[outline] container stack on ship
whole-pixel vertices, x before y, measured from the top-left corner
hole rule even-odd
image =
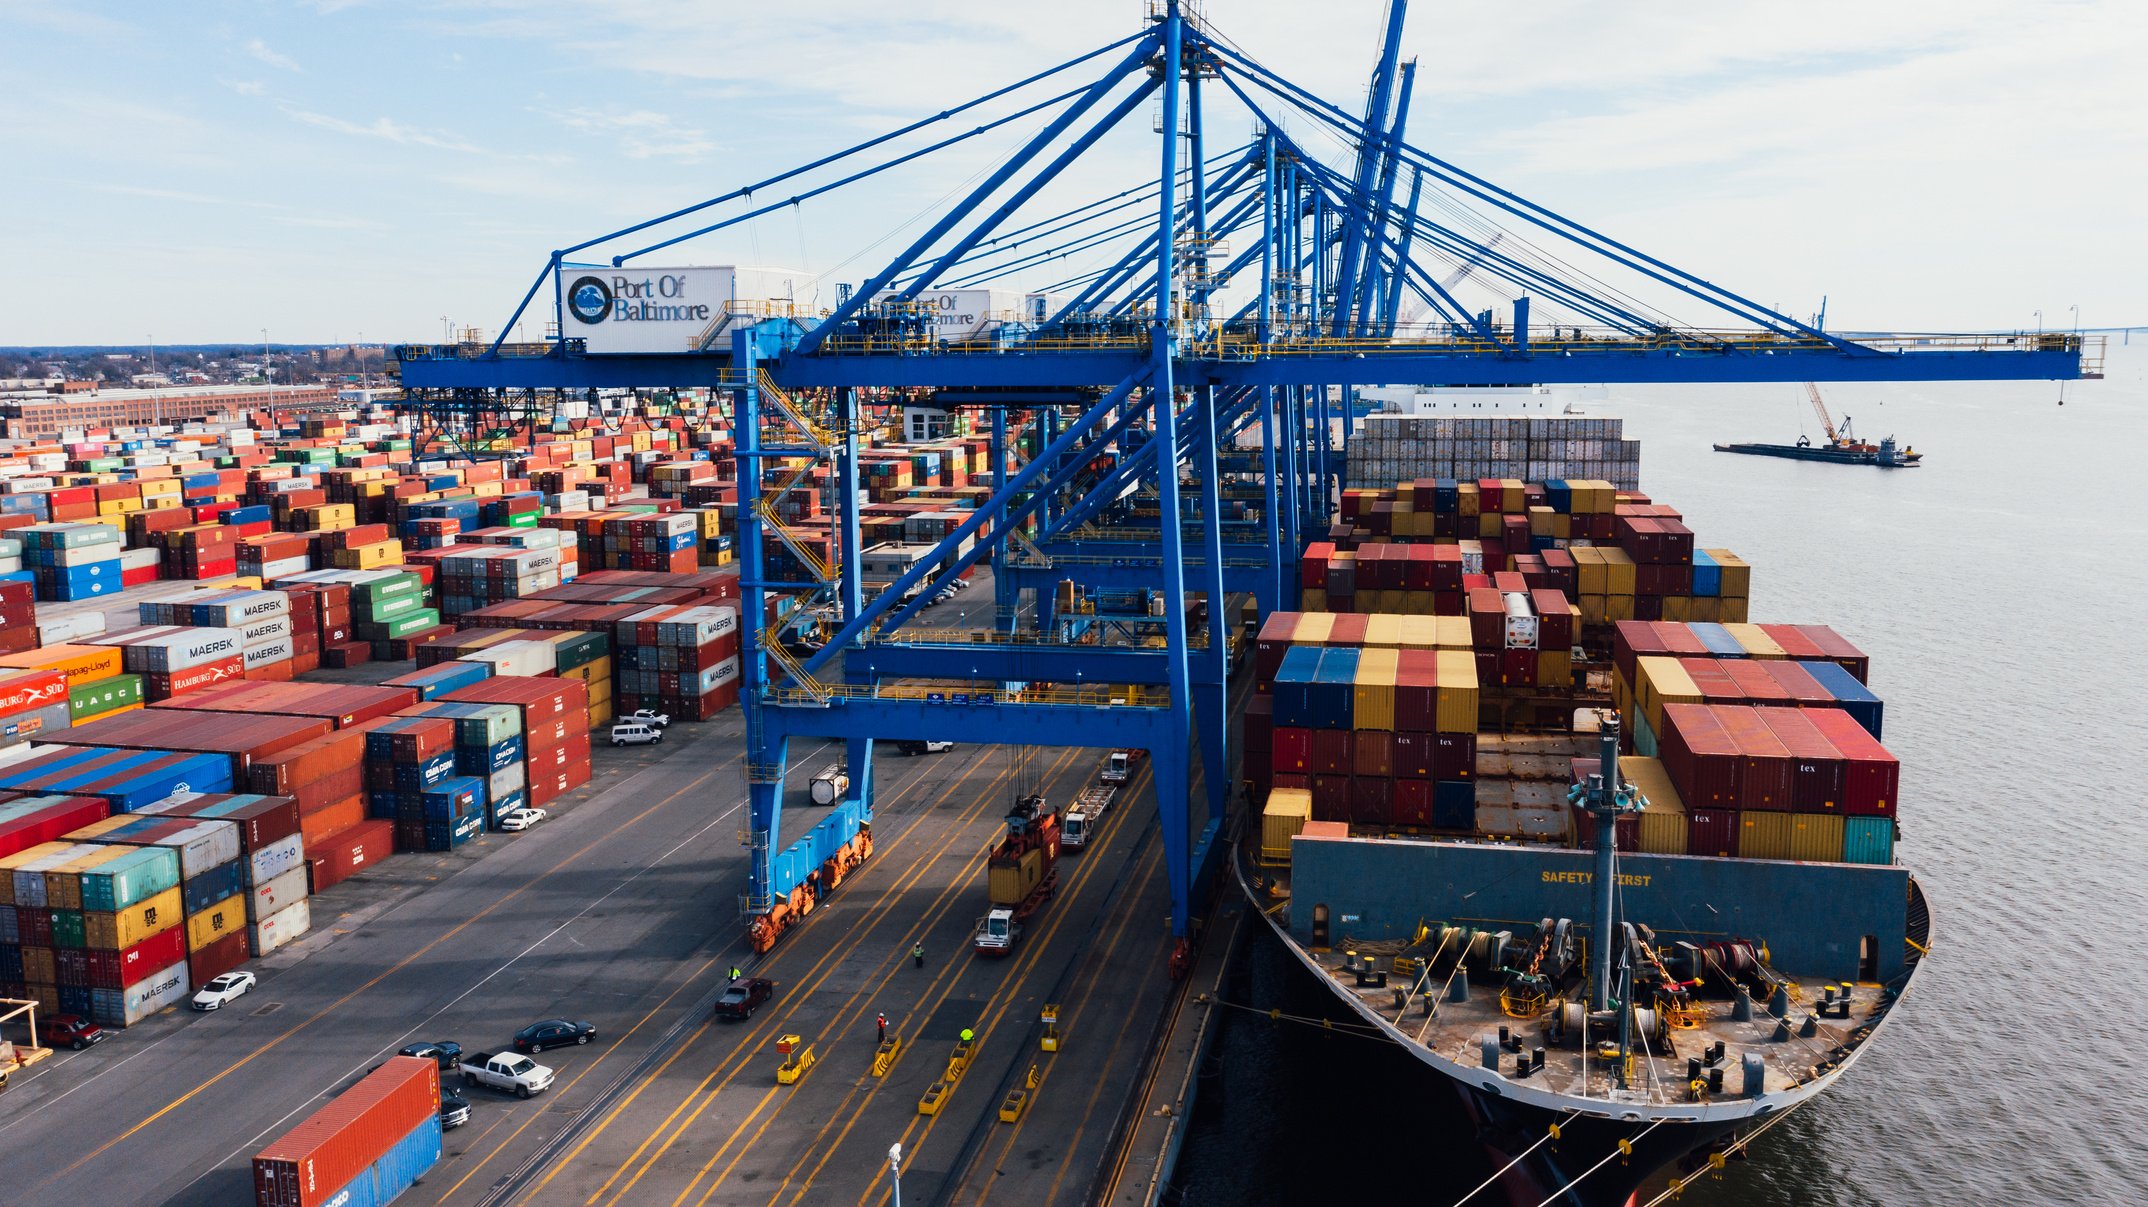
[[[1263,816],[1240,850],[1239,878],[1258,901],[1286,901],[1270,922],[1304,966],[1353,1010],[1444,1075],[1462,1096],[1511,1201],[1622,1204],[1651,1177],[1682,1178],[1828,1087],[1885,1022],[1929,945],[1929,918],[1915,880],[1893,860],[1899,767],[1881,743],[1883,710],[1862,651],[1825,624],[1751,621],[1752,569],[1730,550],[1703,547],[1675,507],[1607,477],[1562,476],[1567,465],[1529,450],[1570,450],[1580,465],[1639,473],[1614,420],[1572,416],[1466,418],[1371,416],[1327,539],[1310,542],[1299,563],[1300,610],[1271,613],[1254,646],[1256,692],[1244,719],[1245,769]],[[1527,464],[1540,478],[1478,473]]]

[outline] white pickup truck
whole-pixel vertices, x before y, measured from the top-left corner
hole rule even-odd
[[[528,1057],[513,1053],[484,1053],[480,1052],[458,1065],[466,1085],[483,1085],[527,1099],[549,1087],[555,1078],[553,1069],[536,1063]]]

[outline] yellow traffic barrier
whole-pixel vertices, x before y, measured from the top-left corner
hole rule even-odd
[[[935,1081],[921,1097],[918,1104],[918,1114],[930,1116],[937,1114],[944,1098],[952,1088],[946,1081]]]
[[[1042,1083],[1039,1067],[1033,1062],[1025,1074],[1023,1085],[1008,1092],[999,1109],[999,1119],[1003,1122],[1013,1123],[1019,1121],[1034,1093]]]
[[[872,1067],[872,1076],[877,1077],[884,1077],[900,1057],[901,1043],[899,1037],[892,1037],[879,1044]]]
[[[965,1072],[972,1056],[974,1041],[957,1043],[950,1056],[944,1080],[951,1084],[959,1081]]]
[[[1042,1008],[1041,1021],[1045,1028],[1041,1041],[1041,1049],[1046,1052],[1058,1052],[1062,1037],[1056,1028],[1059,1017],[1059,1006],[1055,1004],[1047,1004]]]
[[[796,1084],[817,1061],[812,1046],[804,1042],[800,1036],[792,1034],[779,1037],[776,1047],[786,1058],[778,1067],[775,1078],[779,1084]]]

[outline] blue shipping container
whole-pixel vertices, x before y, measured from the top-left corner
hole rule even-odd
[[[216,866],[202,874],[181,883],[184,913],[196,914],[244,888],[245,860],[233,860]]]
[[[1694,622],[1689,624],[1689,629],[1704,646],[1710,655],[1719,658],[1746,658],[1747,654],[1743,646],[1721,624],[1710,622]]]
[[[1274,723],[1277,727],[1308,728],[1312,726],[1310,689],[1317,673],[1321,651],[1320,647],[1295,645],[1286,650],[1271,686],[1274,697]],[[629,646],[624,652],[640,652],[640,648]]]
[[[1695,549],[1693,555],[1692,594],[1697,597],[1716,597],[1720,595],[1721,574],[1719,564],[1703,550]]]
[[[1355,649],[1323,649],[1314,682],[1307,695],[1312,727],[1349,730],[1353,727],[1354,685],[1359,663],[1359,651]]]
[[[1845,817],[1845,861],[1852,863],[1891,865],[1895,823],[1892,818],[1862,816]]]
[[[1456,781],[1442,780],[1435,782],[1433,801],[1432,822],[1433,828],[1454,830],[1473,829],[1475,825],[1474,781]]]
[[[489,776],[520,760],[523,754],[522,738],[516,735],[490,747],[458,746],[456,750],[456,768],[459,774],[474,776]]]
[[[437,1112],[393,1145],[377,1160],[348,1184],[323,1199],[323,1207],[384,1207],[409,1188],[438,1162],[443,1146],[441,1125]]]
[[[421,764],[399,763],[394,765],[396,790],[406,793],[420,792],[437,785],[451,776],[455,769],[455,752],[451,749],[430,757]]]
[[[1831,661],[1801,661],[1797,664],[1833,695],[1839,706],[1863,727],[1876,740],[1881,740],[1884,705],[1880,698],[1839,664]]]

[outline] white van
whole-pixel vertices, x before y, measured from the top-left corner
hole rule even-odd
[[[610,741],[615,747],[633,744],[647,744],[660,743],[663,739],[663,730],[642,722],[633,720],[622,720],[615,723],[610,732]]]

